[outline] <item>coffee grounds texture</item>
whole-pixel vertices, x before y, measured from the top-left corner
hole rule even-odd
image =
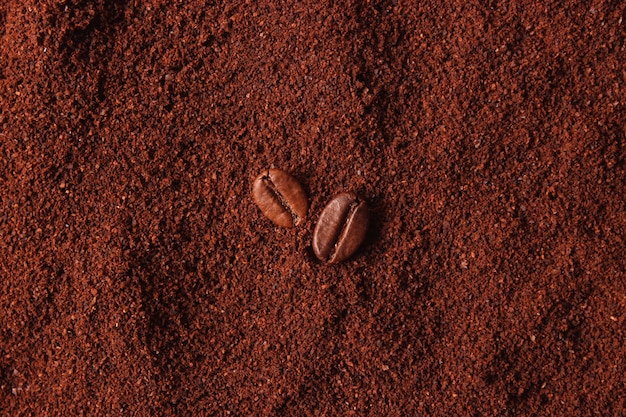
[[[5,416],[85,415],[380,416],[626,416],[626,273],[625,263],[626,7],[623,1],[570,1],[326,1],[5,0],[0,5],[0,408]],[[324,205],[342,191],[355,192],[371,205],[372,221],[366,241],[354,257],[338,265],[324,265],[311,250],[312,231]],[[301,227],[279,229],[261,214],[250,195],[253,178],[269,166],[284,169],[300,181],[310,199],[310,210]]]

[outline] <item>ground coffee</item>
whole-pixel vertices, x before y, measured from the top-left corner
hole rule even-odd
[[[626,143],[625,2],[605,0],[532,1],[298,0],[1,0],[0,13],[0,415],[13,416],[626,416],[626,257]],[[371,221],[361,255],[329,267],[316,259],[311,242],[316,219],[337,190],[352,190],[370,205]],[[250,196],[253,179],[273,164],[297,175],[310,198],[309,214],[296,228],[271,227]]]

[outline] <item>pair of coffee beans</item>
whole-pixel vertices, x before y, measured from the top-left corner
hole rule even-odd
[[[331,200],[322,212],[314,230],[312,246],[316,257],[322,261],[330,263],[337,263],[347,259],[354,254],[365,238],[369,221],[369,210],[365,202],[352,193],[341,193]],[[305,193],[298,181],[285,171],[278,169],[271,169],[259,175],[253,183],[253,198],[263,214],[279,226],[291,228],[300,225],[306,216],[308,209],[308,201]]]

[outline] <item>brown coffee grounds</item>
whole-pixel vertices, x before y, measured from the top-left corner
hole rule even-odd
[[[398,416],[626,416],[626,267],[625,263],[626,5],[619,1],[536,2],[292,1],[243,2],[92,0],[5,0],[0,7],[0,411],[7,416],[83,415]],[[325,203],[341,191],[355,192],[369,203],[373,218],[368,238],[354,258],[335,266],[318,262],[311,249],[312,230]],[[281,229],[262,216],[249,193],[256,174],[274,165],[294,174],[310,198],[310,211],[300,228]]]

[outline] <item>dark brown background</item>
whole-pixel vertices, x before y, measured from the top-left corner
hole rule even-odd
[[[625,133],[625,3],[619,1],[540,2],[292,1],[243,2],[104,0],[6,0],[0,7],[0,405],[3,415],[242,415],[622,416],[626,414]],[[358,256],[338,266],[321,265],[311,253],[311,233],[320,210],[333,195],[344,190],[357,191],[373,207],[374,225]],[[285,168],[300,180],[310,197],[311,209],[303,227],[280,230],[262,216],[250,197],[251,180],[269,166]]]

